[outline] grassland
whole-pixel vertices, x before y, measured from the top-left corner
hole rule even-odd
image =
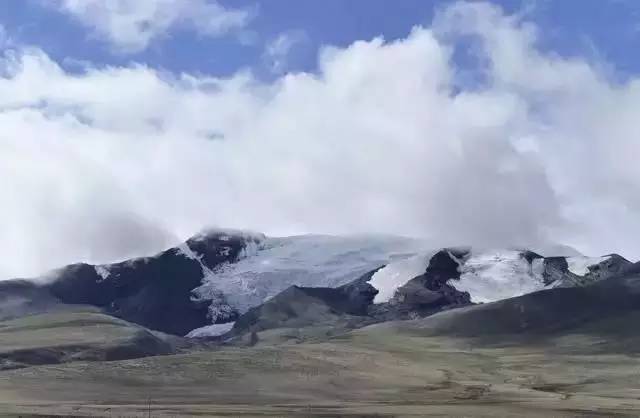
[[[214,350],[120,361],[76,362],[8,370],[0,373],[0,413],[9,416],[101,416],[144,417],[148,416],[307,417],[367,416],[420,417],[424,416],[513,417],[640,416],[640,360],[633,335],[614,341],[608,336],[581,329],[560,335],[519,341],[496,340],[491,342],[451,336],[429,335],[418,321],[372,326],[321,342],[271,344],[268,332],[260,336],[261,342],[253,347],[231,347]]]

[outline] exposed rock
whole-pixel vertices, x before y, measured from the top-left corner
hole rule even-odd
[[[622,273],[634,263],[617,254],[612,254],[604,257],[606,259],[595,265],[588,266],[588,272],[586,276],[590,281],[597,281],[610,278]]]
[[[621,256],[616,254],[612,254],[603,257],[596,263],[586,265],[586,272],[582,275],[577,274],[569,270],[569,260],[575,259],[581,257],[550,257],[544,259],[544,266],[543,275],[545,285],[550,285],[554,287],[565,287],[582,286],[619,275],[633,264]]]
[[[210,301],[198,299],[192,294],[193,289],[201,285],[206,270],[214,269],[223,263],[236,261],[247,243],[242,237],[219,233],[193,238],[181,247],[169,249],[153,257],[136,259],[115,264],[99,266],[84,264],[71,265],[56,272],[54,280],[43,287],[62,302],[69,304],[87,304],[103,308],[105,312],[152,329],[183,336],[193,329],[210,324],[211,320],[208,315]],[[228,319],[233,319],[237,313],[231,312]]]
[[[544,268],[542,272],[544,285],[548,286],[554,283],[559,284],[566,282],[569,283],[575,282],[575,280],[567,280],[568,277],[576,276],[568,270],[568,264],[565,257],[550,257],[544,259]]]
[[[370,305],[368,312],[379,321],[403,319],[409,319],[427,316],[442,310],[471,304],[469,293],[457,290],[451,282],[460,278],[460,265],[458,259],[465,257],[468,252],[464,250],[452,249],[444,249],[432,255],[425,273],[410,280],[404,285],[398,288],[395,294],[388,303]]]

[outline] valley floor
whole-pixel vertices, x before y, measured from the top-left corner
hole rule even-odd
[[[488,345],[467,339],[421,335],[419,329],[387,324],[365,328],[325,342],[271,346],[266,339],[255,347],[231,347],[213,351],[109,362],[80,362],[49,366],[40,366],[0,372],[0,416],[100,416],[145,417],[149,416],[308,417],[368,416],[401,417],[441,416],[470,417],[631,417],[640,416],[640,357],[621,346],[601,351],[608,343],[597,337],[579,333],[538,341]]]

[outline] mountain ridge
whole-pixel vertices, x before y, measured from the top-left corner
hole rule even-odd
[[[73,264],[52,272],[46,280],[15,280],[0,282],[0,297],[4,288],[24,289],[27,302],[13,308],[16,315],[23,310],[34,313],[46,310],[57,304],[80,304],[98,307],[108,314],[156,330],[181,336],[191,333],[206,337],[204,328],[233,322],[294,286],[301,292],[337,314],[360,317],[356,323],[407,318],[429,315],[439,310],[486,301],[487,297],[505,298],[550,286],[575,286],[616,274],[631,263],[617,255],[597,259],[599,263],[591,265],[588,258],[545,257],[528,250],[475,250],[470,247],[451,247],[434,251],[425,251],[425,242],[397,237],[352,237],[310,236],[270,238],[262,234],[225,230],[209,230],[154,256],[133,259],[107,265]],[[577,263],[582,265],[583,275],[571,273],[571,266]],[[240,320],[236,333],[242,323],[261,322]],[[278,301],[288,300],[285,293]]]

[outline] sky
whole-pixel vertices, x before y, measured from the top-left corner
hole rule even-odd
[[[325,0],[321,2],[238,0],[6,0],[0,9],[0,278],[31,276],[74,261],[107,262],[156,252],[210,226],[256,230],[275,236],[308,233],[352,234],[373,233],[428,237],[445,245],[526,246],[560,242],[591,256],[618,252],[633,260],[640,259],[640,165],[640,55],[640,4],[634,0],[551,1],[547,0],[457,1]]]

